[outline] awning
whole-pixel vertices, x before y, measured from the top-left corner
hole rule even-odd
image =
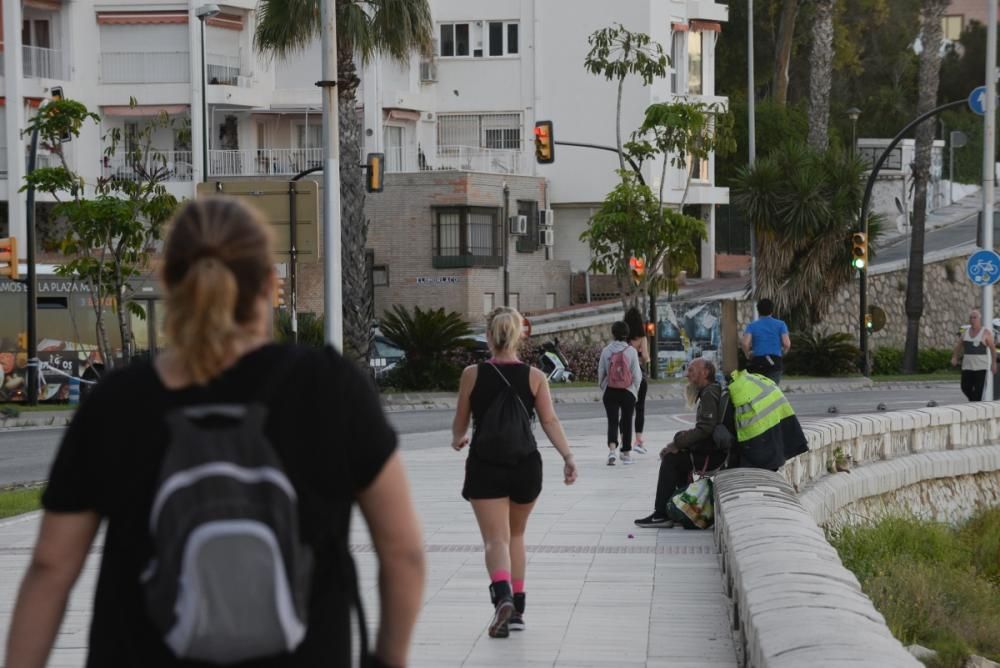
[[[243,15],[221,13],[216,16],[206,20],[206,23],[211,26],[238,31],[242,31],[244,26]]]
[[[24,0],[24,6],[47,11],[58,11],[61,7],[61,0]]]
[[[704,31],[721,32],[721,26],[720,22],[700,20],[692,20],[690,23],[690,29],[696,31]]]
[[[419,121],[421,116],[419,111],[404,109],[386,109],[386,120],[398,120]]]
[[[670,25],[673,32],[685,32],[689,30],[689,27],[687,23],[678,22],[674,22]]]
[[[24,100],[27,105],[32,108],[39,108],[41,104],[45,98],[33,97],[25,97]],[[0,97],[0,107],[6,107],[6,97]]]
[[[165,24],[186,24],[188,20],[188,12],[181,10],[176,11],[157,11],[153,12],[131,11],[97,12],[97,23],[104,25],[142,25]]]
[[[101,110],[105,116],[130,117],[154,117],[164,113],[171,115],[183,113],[189,111],[189,105],[185,104],[175,104],[171,105],[159,105],[113,106],[102,106]]]

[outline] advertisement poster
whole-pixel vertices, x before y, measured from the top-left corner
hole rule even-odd
[[[680,302],[659,300],[657,304],[657,355],[661,377],[683,377],[686,373],[688,363],[696,357],[703,357],[713,362],[717,368],[721,368],[721,302]]]

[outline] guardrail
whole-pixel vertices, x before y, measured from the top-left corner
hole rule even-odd
[[[218,150],[209,150],[209,172],[211,176],[246,176],[293,175],[310,168],[322,166],[323,148],[287,148],[282,149]]]
[[[25,78],[36,78],[65,79],[65,70],[61,50],[57,49],[23,45],[23,70]]]

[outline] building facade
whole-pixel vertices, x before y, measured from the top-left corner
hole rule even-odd
[[[607,194],[617,183],[618,158],[615,152],[557,145],[553,164],[535,164],[532,131],[537,120],[552,120],[555,140],[615,147],[617,83],[589,73],[583,68],[591,33],[614,23],[648,34],[670,54],[671,66],[667,76],[645,87],[634,77],[624,83],[621,122],[623,138],[638,127],[649,104],[679,99],[726,105],[727,99],[714,94],[715,47],[728,7],[708,0],[646,0],[615,4],[613,13],[602,0],[431,0],[435,40],[433,55],[401,64],[377,59],[363,68],[361,96],[363,104],[366,151],[385,153],[387,172],[408,176],[403,180],[387,179],[385,192],[367,198],[376,273],[376,311],[386,310],[391,303],[421,303],[434,281],[462,281],[432,253],[415,260],[412,245],[385,244],[387,237],[380,229],[386,211],[406,211],[406,229],[418,246],[426,244],[440,228],[442,214],[436,203],[453,195],[449,177],[422,179],[414,175],[464,173],[469,206],[495,207],[509,217],[504,234],[511,231],[510,215],[526,215],[526,234],[509,237],[509,258],[533,264],[530,272],[510,272],[510,286],[522,278],[532,287],[510,288],[510,301],[526,310],[567,306],[570,275],[586,271],[590,264],[589,248],[579,237]],[[728,190],[714,186],[714,157],[688,170],[667,166],[664,200],[706,220],[709,233],[700,253],[700,276],[715,276],[714,210],[716,205],[728,203]],[[479,279],[469,279],[447,303],[467,304],[469,316],[478,316],[487,305],[500,303],[495,285],[501,273],[480,267],[482,294],[471,294]],[[503,184],[534,178],[540,183],[528,189],[538,194],[505,206],[496,198]],[[654,161],[644,167],[644,177],[656,192],[661,186],[662,162]],[[536,283],[534,276],[547,275],[562,266],[568,275],[554,282]],[[420,278],[425,282],[395,285],[396,266],[404,266],[407,279]],[[418,195],[424,188],[433,195]]]

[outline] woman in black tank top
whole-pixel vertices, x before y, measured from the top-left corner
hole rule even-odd
[[[524,540],[526,524],[542,486],[542,461],[538,450],[523,443],[510,443],[511,453],[518,453],[503,463],[479,455],[473,438],[467,460],[462,495],[471,503],[484,540],[486,566],[491,582],[489,589],[494,610],[488,629],[490,637],[507,637],[510,630],[524,630],[526,550]],[[493,357],[485,363],[467,367],[462,374],[453,429],[452,448],[459,452],[471,442],[467,432],[472,419],[475,437],[492,403],[509,385],[515,392],[529,420],[533,421],[536,413],[543,430],[564,460],[564,484],[571,484],[576,480],[577,472],[573,456],[553,406],[547,382],[542,372],[520,361],[517,353],[521,338],[523,318],[515,309],[501,306],[487,317],[487,338]]]

